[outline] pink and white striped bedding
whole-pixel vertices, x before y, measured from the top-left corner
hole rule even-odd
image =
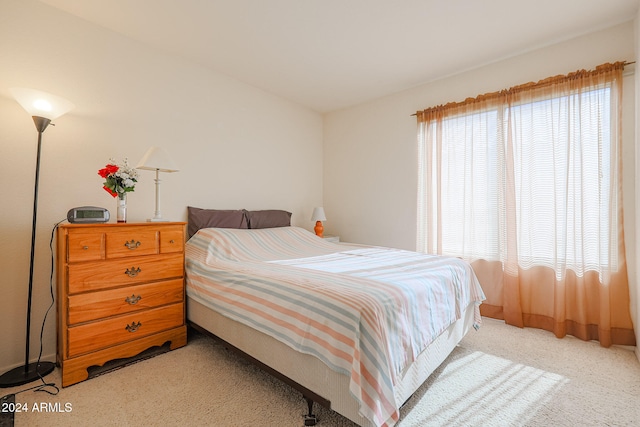
[[[401,402],[395,401],[394,386],[405,370],[434,339],[460,317],[469,304],[475,304],[476,327],[480,324],[479,305],[484,298],[483,292],[470,266],[462,260],[394,249],[329,243],[301,228],[285,227],[259,230],[203,228],[186,243],[187,295],[217,312],[269,335],[298,351],[316,356],[332,369],[350,376],[350,392],[360,404],[360,413],[377,426],[393,426],[398,419]]]

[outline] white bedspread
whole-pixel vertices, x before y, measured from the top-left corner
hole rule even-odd
[[[460,259],[378,247],[352,246],[327,242],[301,228],[285,227],[259,230],[202,229],[187,242],[187,292],[189,296],[228,317],[268,334],[298,351],[316,356],[331,368],[350,377],[350,391],[360,404],[360,413],[378,426],[393,426],[398,419],[401,402],[394,401],[394,386],[405,370],[435,338],[458,319],[469,304],[476,304],[476,325],[481,322],[478,306],[485,296],[470,266]]]

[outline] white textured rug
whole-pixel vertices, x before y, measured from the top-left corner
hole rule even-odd
[[[604,349],[594,342],[585,342],[569,337],[559,340],[548,332],[532,329],[520,329],[487,318],[479,331],[471,331],[456,350],[403,407],[399,426],[640,426],[640,364],[632,352],[621,348]],[[194,335],[185,347],[63,389],[56,396],[30,391],[16,395],[16,402],[23,404],[26,412],[16,413],[15,426],[257,426],[302,426],[306,405],[299,393],[236,357],[208,337]],[[315,405],[320,427],[354,427],[353,423],[338,415]],[[0,396],[27,388],[23,386],[15,389],[0,389]],[[59,384],[59,370],[46,378]],[[34,406],[45,410],[35,412]]]

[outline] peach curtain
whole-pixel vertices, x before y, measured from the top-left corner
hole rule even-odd
[[[615,344],[636,345],[631,316],[623,230],[621,151],[621,94],[623,63],[619,62],[548,79],[417,112],[419,139],[418,251],[459,256],[471,262],[487,297],[481,308],[482,315],[505,320],[507,324],[540,328],[554,332],[558,338],[569,334],[584,340],[598,340],[605,347]]]

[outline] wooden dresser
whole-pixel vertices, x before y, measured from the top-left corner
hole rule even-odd
[[[187,340],[185,316],[184,259],[185,223],[162,223],[106,224],[69,224],[58,227],[57,244],[57,271],[58,331],[57,360],[62,372],[62,387],[88,379],[88,368],[94,366],[100,367],[112,360],[132,357],[154,346],[161,346],[170,341],[171,350],[185,345]]]

